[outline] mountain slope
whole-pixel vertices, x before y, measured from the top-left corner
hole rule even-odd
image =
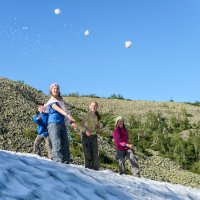
[[[26,136],[26,134],[30,134],[31,137],[31,130],[34,138],[35,137],[34,133],[36,129],[34,124],[31,118],[36,113],[37,107],[37,101],[45,101],[45,95],[39,91],[21,82],[13,81],[4,78],[0,78],[0,88],[1,92],[0,111],[0,149],[7,149],[16,151],[27,152],[31,152],[32,148],[32,143],[29,137]]]
[[[158,113],[161,113],[162,117],[168,118],[172,116],[179,117],[183,114],[181,113],[186,112],[189,119],[191,123],[198,123],[200,120],[200,107],[198,106],[191,105],[186,103],[168,102],[157,102],[147,101],[135,100],[129,101],[131,100],[109,99],[104,98],[82,97],[72,97],[68,96],[70,97],[65,97],[65,99],[69,104],[70,106],[78,108],[87,110],[88,106],[91,101],[97,101],[99,104],[99,111],[104,114],[109,113],[113,115],[114,116],[123,115],[126,119],[130,117],[132,115],[138,116],[139,119],[144,120],[148,112],[151,111]]]

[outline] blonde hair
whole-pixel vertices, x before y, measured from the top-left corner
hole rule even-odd
[[[124,124],[124,117],[122,116],[118,116],[115,120],[115,125],[117,128],[118,122],[119,121],[123,121]]]
[[[98,108],[98,102],[94,101],[92,101],[92,103],[91,101],[89,105],[92,105],[90,104],[95,103]]]
[[[101,117],[98,111],[95,112],[95,113],[99,121],[101,118]],[[98,102],[94,101],[93,101],[91,103],[90,101],[89,107],[92,103],[96,103],[95,104],[98,108]]]

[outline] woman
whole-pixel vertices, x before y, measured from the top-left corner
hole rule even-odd
[[[67,164],[71,163],[70,162],[70,158],[69,143],[65,122],[70,123],[74,129],[76,126],[75,121],[68,112],[68,111],[64,102],[60,94],[60,89],[58,84],[57,83],[53,83],[50,87],[50,92],[51,96],[50,100],[46,103],[45,107],[47,108],[49,116],[48,121],[48,131],[49,135],[52,145],[52,152],[53,160],[57,162],[61,162]]]
[[[96,102],[91,102],[89,106],[89,111],[84,117],[82,121],[82,143],[85,160],[85,168],[93,169],[95,170],[99,170],[99,164],[98,147],[97,136],[100,132],[100,127],[99,125],[100,121],[100,117],[98,111],[97,113],[98,103]]]
[[[124,119],[122,116],[118,116],[115,121],[115,129],[113,133],[114,142],[116,151],[116,159],[118,160],[119,166],[119,173],[121,174],[125,174],[125,159],[128,158],[131,164],[133,177],[134,176],[140,177],[140,172],[138,164],[136,159],[133,153],[133,144],[128,143],[128,132],[126,128],[125,129]]]

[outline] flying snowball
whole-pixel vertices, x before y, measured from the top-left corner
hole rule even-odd
[[[61,14],[61,10],[60,9],[56,9],[55,8],[54,13],[57,15]]]
[[[132,42],[130,41],[126,41],[125,44],[125,48],[130,48],[132,46]]]
[[[86,36],[88,36],[90,33],[87,29],[84,34]]]

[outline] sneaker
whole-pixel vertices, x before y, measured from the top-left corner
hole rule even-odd
[[[62,163],[67,164],[73,163],[73,159],[68,160],[70,161],[65,161]]]

